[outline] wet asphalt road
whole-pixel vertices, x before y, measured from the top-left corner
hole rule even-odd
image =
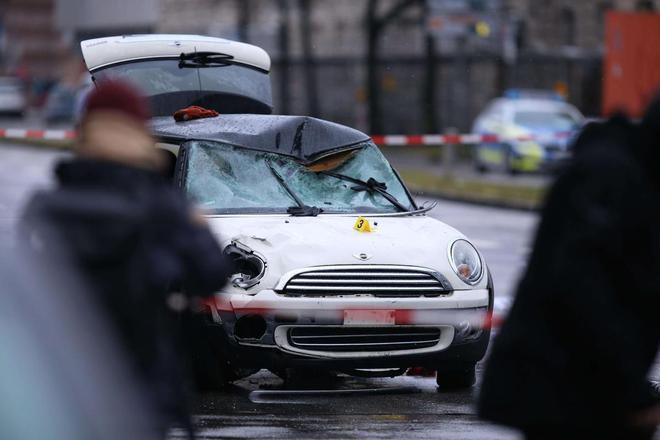
[[[488,439],[520,439],[515,432],[483,423],[476,418],[472,402],[479,385],[472,391],[438,394],[434,378],[405,376],[385,379],[363,379],[341,376],[322,383],[305,383],[302,387],[341,390],[376,389],[386,393],[390,388],[406,387],[390,394],[339,396],[310,395],[298,396],[260,395],[259,391],[282,390],[283,382],[266,370],[238,382],[222,393],[211,393],[200,396],[194,406],[199,437],[211,439],[289,438],[330,439],[359,438],[393,438]],[[482,252],[493,273],[496,289],[496,310],[505,311],[514,292],[516,281],[524,267],[537,217],[532,213],[441,201],[431,215],[463,231]],[[51,184],[50,166],[63,153],[0,144],[0,248],[10,247],[19,212],[31,191]],[[170,438],[183,438],[182,432],[173,431]],[[480,363],[478,370],[478,381],[483,367]]]

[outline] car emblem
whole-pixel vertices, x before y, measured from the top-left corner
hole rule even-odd
[[[372,258],[372,255],[365,253],[361,253],[357,254],[352,255],[357,259],[363,261],[370,260],[368,259]]]

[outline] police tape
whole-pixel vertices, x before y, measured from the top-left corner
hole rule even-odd
[[[0,138],[13,139],[42,140],[72,140],[77,136],[76,132],[72,130],[38,130],[32,129],[10,128],[0,128]]]
[[[573,134],[569,132],[561,132],[540,136],[529,135],[519,136],[502,136],[491,134],[436,134],[414,135],[375,135],[371,137],[375,144],[381,146],[431,146],[454,145],[491,144],[511,142],[563,140],[570,138]],[[64,141],[76,139],[77,133],[72,130],[44,130],[13,128],[0,128],[0,139],[50,140],[57,141]]]
[[[224,295],[218,295],[214,297],[201,300],[194,309],[199,312],[209,313],[213,316],[217,315],[218,319],[222,320],[222,314],[228,313],[237,318],[248,316],[260,316],[264,318],[270,317],[274,319],[286,316],[292,319],[297,316],[314,315],[314,319],[320,322],[325,320],[329,323],[346,323],[346,313],[350,312],[353,325],[366,325],[370,323],[374,325],[439,325],[452,326],[467,333],[473,330],[498,330],[503,324],[509,311],[481,309],[382,309],[382,305],[376,304],[370,307],[363,304],[359,307],[344,304],[330,303],[321,309],[314,311],[306,308],[298,309],[289,307],[280,309],[253,301],[247,303],[233,304],[230,296]]]
[[[374,143],[380,146],[426,146],[459,145],[488,144],[504,143],[514,141],[520,142],[531,141],[553,141],[566,140],[574,135],[570,132],[560,132],[544,135],[503,136],[492,134],[443,134],[409,135],[375,135],[371,137]]]

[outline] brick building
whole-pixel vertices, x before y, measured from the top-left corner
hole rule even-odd
[[[21,73],[28,70],[31,74],[39,76],[47,76],[53,71],[53,67],[58,65],[64,54],[68,53],[68,47],[62,41],[53,19],[54,9],[54,2],[50,0],[14,0],[0,2],[0,14],[2,35],[1,56],[3,70],[7,73]]]

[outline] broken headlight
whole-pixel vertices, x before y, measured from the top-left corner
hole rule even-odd
[[[454,242],[450,249],[450,262],[453,269],[462,281],[468,284],[473,285],[477,283],[481,278],[483,272],[482,267],[481,259],[477,251],[471,243],[463,239],[459,239]]]
[[[266,264],[265,260],[248,247],[238,242],[233,242],[226,247],[223,252],[228,258],[233,268],[233,273],[230,278],[231,284],[235,287],[241,288],[246,290],[258,284],[265,274]]]

